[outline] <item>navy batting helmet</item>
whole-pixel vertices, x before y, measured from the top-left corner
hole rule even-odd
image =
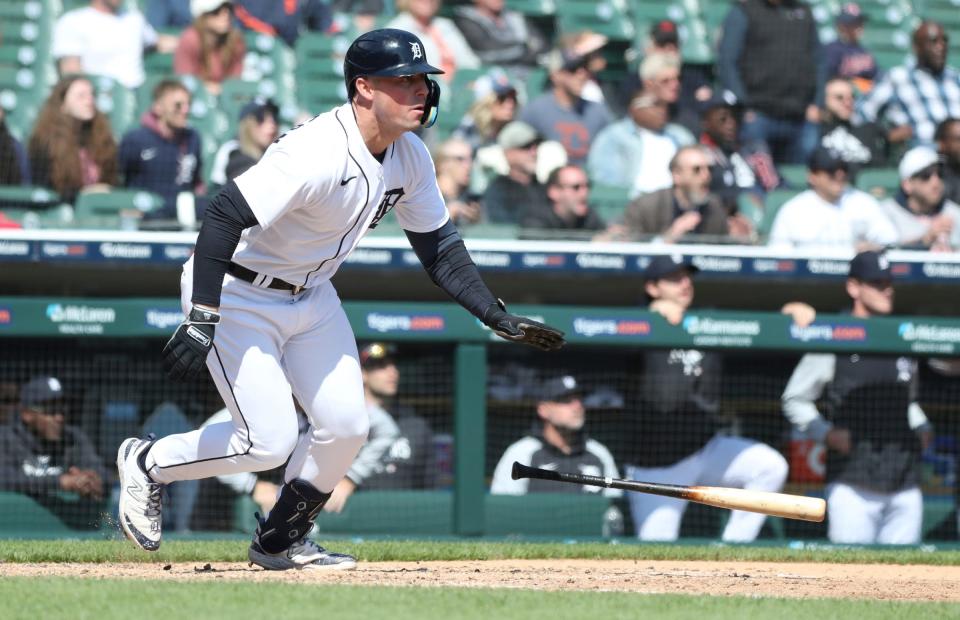
[[[355,80],[362,76],[401,76],[421,74],[442,74],[442,70],[427,63],[424,47],[420,39],[412,33],[400,29],[385,28],[370,31],[361,35],[349,46],[344,61],[344,76],[349,98],[353,97]],[[438,83],[426,77],[429,91],[421,124],[428,127],[436,120],[440,92]]]

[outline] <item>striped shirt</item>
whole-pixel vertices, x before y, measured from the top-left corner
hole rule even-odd
[[[960,117],[960,73],[947,66],[938,77],[924,69],[916,67],[914,60],[905,65],[892,68],[859,103],[854,123],[885,121],[893,126],[910,125],[914,131],[914,139],[919,142],[933,144],[936,125],[947,117]]]

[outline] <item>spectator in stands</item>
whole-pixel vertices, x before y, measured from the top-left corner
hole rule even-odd
[[[943,160],[943,178],[946,188],[946,196],[954,202],[960,204],[960,118],[952,117],[946,119],[939,124],[935,136],[937,149]]]
[[[497,136],[504,126],[515,119],[518,108],[518,96],[516,88],[505,72],[494,69],[474,80],[474,102],[455,131],[454,135],[469,142],[474,151],[486,146],[495,145]]]
[[[172,78],[160,82],[153,90],[151,107],[142,117],[140,127],[127,131],[120,144],[120,168],[126,187],[140,188],[157,193],[164,198],[164,207],[147,215],[152,219],[177,219],[176,203],[178,194],[184,192],[194,194],[203,192],[201,172],[202,167],[200,135],[188,125],[188,116],[191,100],[190,93],[182,83]]]
[[[592,143],[587,163],[590,178],[599,183],[630,188],[630,195],[635,196],[656,191],[670,186],[671,182],[668,163],[677,150],[676,143],[662,133],[667,120],[667,104],[657,102],[653,96],[640,91],[631,99],[628,116],[603,128],[595,137]]]
[[[715,485],[763,491],[779,491],[786,480],[789,465],[779,452],[763,443],[742,437],[719,434],[719,415],[721,407],[722,356],[718,352],[687,349],[645,349],[639,399],[624,444],[628,452],[624,454],[628,479],[683,485]],[[663,255],[654,258],[644,271],[644,290],[650,302],[649,310],[662,316],[672,325],[680,325],[694,298],[693,275],[699,270],[678,257]],[[687,501],[645,494],[628,493],[636,535],[643,540],[676,540]],[[725,542],[751,542],[757,537],[765,518],[763,514],[733,511],[721,537]],[[807,304],[791,303],[782,308],[797,324],[808,325],[816,314]]]
[[[192,75],[201,79],[208,92],[214,95],[220,95],[222,82],[227,79],[240,77],[242,72],[246,47],[242,33],[233,26],[233,5],[231,0],[193,0],[190,7],[195,20],[181,35],[174,56],[174,72],[179,75]]]
[[[460,227],[481,221],[484,214],[479,196],[470,192],[470,184],[473,161],[473,155],[469,142],[455,137],[447,140],[440,145],[434,158],[437,177],[437,183],[446,204],[451,219]]]
[[[673,140],[677,147],[688,146],[696,141],[694,135],[686,128],[669,120],[669,116],[672,108],[678,102],[680,94],[680,59],[678,55],[663,53],[656,53],[646,56],[640,66],[639,71],[643,87],[643,91],[653,96],[656,102],[667,106],[668,116],[668,121],[662,129],[663,134]]]
[[[878,72],[877,64],[873,54],[864,48],[860,43],[867,17],[856,3],[848,2],[842,6],[836,19],[837,39],[824,46],[823,53],[824,70],[823,77],[828,80],[835,78],[850,81],[862,93],[870,92]]]
[[[846,544],[915,544],[920,543],[924,501],[920,490],[922,449],[931,441],[931,427],[918,402],[918,367],[915,359],[890,355],[860,354],[847,355],[808,353],[801,360],[785,388],[782,399],[784,413],[796,430],[807,438],[823,442],[827,449],[826,460],[828,535],[831,542]],[[889,263],[884,254],[868,251],[856,255],[850,264],[845,290],[853,301],[852,316],[859,319],[890,315],[894,299],[893,278]],[[816,406],[822,400],[825,407],[822,413]]]
[[[329,3],[322,0],[285,0],[281,2],[276,0],[234,0],[234,13],[237,21],[244,30],[281,38],[292,48],[300,34],[303,27],[312,32],[325,32],[330,29],[332,22],[332,15]]]
[[[31,177],[28,158],[25,150],[21,143],[12,135],[6,124],[6,110],[0,105],[0,185],[31,185]]]
[[[66,202],[72,202],[80,191],[103,191],[109,186],[117,184],[117,146],[107,117],[95,107],[94,86],[88,79],[78,76],[71,76],[62,79],[55,85],[39,113],[28,146],[33,184],[54,188]]]
[[[224,143],[216,153],[211,173],[211,182],[219,186],[225,185],[255,164],[267,149],[276,139],[279,133],[278,117],[280,108],[271,100],[258,97],[245,104],[239,113],[237,139]]]
[[[357,490],[388,489],[425,489],[434,487],[433,462],[433,433],[426,419],[408,412],[394,411],[396,417],[388,411],[397,395],[400,376],[395,360],[396,349],[383,343],[376,342],[367,345],[360,350],[359,355],[363,378],[365,398],[370,421],[370,431],[367,441],[358,454],[346,475],[335,487],[330,498],[324,506],[323,511],[338,513],[342,511],[351,495]]]
[[[546,189],[549,205],[536,209],[528,209],[520,222],[523,227],[545,233],[548,238],[553,239],[569,238],[574,239],[584,239],[606,229],[605,223],[588,204],[590,185],[586,172],[580,167],[573,164],[567,164],[552,171],[547,180]]]
[[[948,36],[941,24],[931,21],[922,21],[913,34],[913,47],[915,61],[891,69],[877,82],[872,90],[860,101],[854,122],[880,122],[892,127],[887,135],[889,141],[895,143],[909,142],[927,144],[933,144],[936,125],[949,117],[960,117],[960,74],[954,68],[947,66]]]
[[[603,477],[620,478],[619,472],[610,451],[601,443],[589,437],[584,430],[586,412],[583,401],[584,391],[576,378],[570,375],[559,375],[544,382],[538,395],[536,409],[537,418],[529,434],[509,446],[502,455],[494,471],[490,493],[505,495],[524,495],[528,493],[602,493],[605,497],[615,498],[623,496],[620,490],[581,485],[567,485],[533,479],[512,480],[511,472],[514,461],[531,467],[548,467],[554,470]]]
[[[761,212],[765,194],[781,183],[772,159],[764,143],[743,144],[739,138],[739,127],[742,110],[730,92],[715,92],[711,98],[701,104],[702,132],[699,142],[705,151],[710,162],[710,191],[719,196],[728,212],[736,212],[740,195],[746,193]]]
[[[669,161],[669,167],[672,178],[672,186],[637,198],[626,207],[623,224],[625,236],[632,241],[652,236],[665,243],[674,243],[689,235],[705,235],[715,237],[729,236],[747,238],[752,231],[742,216],[731,216],[717,195],[710,193],[710,164],[706,152],[698,144],[681,148]]]
[[[675,122],[685,127],[695,135],[700,131],[700,112],[699,105],[713,96],[714,66],[710,63],[695,63],[684,61],[680,53],[680,33],[677,24],[673,20],[665,19],[652,24],[643,57],[655,54],[666,54],[674,56],[681,60],[680,73],[680,89],[677,101],[670,106],[669,117]],[[632,82],[639,79],[639,75],[630,75],[625,93],[633,92],[636,87]]]
[[[582,96],[584,88],[591,76],[588,66],[591,60],[591,54],[583,55],[571,49],[561,47],[550,52],[548,65],[551,88],[528,103],[520,113],[519,119],[532,127],[545,138],[559,142],[565,147],[569,162],[582,166],[586,161],[592,142],[600,131],[611,121],[610,113],[603,104],[585,100]]]
[[[187,28],[195,20],[191,12],[191,0],[148,0],[145,10],[146,21],[157,31]]]
[[[452,20],[437,15],[443,0],[396,0],[397,14],[386,26],[413,32],[423,42],[425,57],[430,58],[433,63],[445,72],[439,77],[449,83],[454,80],[458,69],[475,69],[481,66],[480,61]]]
[[[825,86],[824,105],[820,113],[820,129],[819,146],[835,151],[847,165],[851,183],[855,182],[857,173],[861,168],[882,166],[886,164],[886,150],[887,146],[883,130],[877,123],[868,122],[855,125],[851,122],[855,106],[854,88],[849,80],[842,78],[834,78],[827,81]]]
[[[817,135],[812,123],[816,122],[820,47],[816,23],[808,5],[798,0],[746,0],[732,4],[723,24],[718,53],[718,75],[722,88],[731,91],[745,107],[742,136],[745,140],[765,142],[777,163],[801,163],[812,149]]]
[[[496,176],[490,183],[483,196],[483,206],[489,222],[496,223],[519,224],[526,212],[546,207],[547,199],[544,187],[538,181],[536,176],[537,162],[537,148],[542,138],[533,127],[521,121],[513,121],[503,128],[497,139],[498,146],[502,149],[508,165],[508,170],[506,174]]]
[[[374,29],[376,26],[377,18],[385,13],[385,0],[333,0],[330,4],[330,8],[333,13],[349,14],[352,18],[353,26],[358,32],[365,32]]]
[[[505,8],[505,0],[473,0],[472,5],[464,5],[454,8],[454,22],[480,60],[484,65],[535,67],[539,55],[546,51],[547,43],[543,35],[519,12]]]
[[[44,376],[33,378],[21,388],[19,418],[0,429],[0,490],[26,494],[58,516],[65,523],[73,528],[94,529],[99,528],[99,513],[104,507],[104,499],[109,481],[106,470],[91,441],[81,429],[66,422],[70,416],[63,387],[57,378]],[[77,494],[79,500],[71,500],[60,496],[61,492]]]
[[[144,81],[143,55],[145,51],[172,52],[176,46],[177,36],[158,34],[139,11],[125,7],[123,0],[90,0],[89,6],[67,11],[56,22],[53,35],[52,52],[61,76],[80,73],[107,76],[128,88],[138,88]]]
[[[874,198],[865,192],[849,187],[848,183],[847,165],[835,152],[819,146],[808,159],[808,181],[810,188],[786,202],[775,216],[769,239],[769,245],[805,248],[869,249],[897,243],[899,236]]]
[[[566,49],[574,55],[583,58],[583,64],[587,71],[588,76],[581,91],[580,96],[583,100],[605,105],[609,111],[610,107],[607,103],[608,99],[615,99],[618,91],[610,92],[610,85],[600,82],[600,74],[607,68],[607,62],[602,50],[607,44],[609,39],[604,35],[588,30],[582,30],[562,35],[559,41],[559,47]]]
[[[900,191],[897,195],[884,201],[881,205],[899,234],[899,246],[932,251],[948,252],[960,250],[960,206],[946,198],[943,177],[943,166],[936,151],[927,146],[918,146],[905,153],[899,165]]]

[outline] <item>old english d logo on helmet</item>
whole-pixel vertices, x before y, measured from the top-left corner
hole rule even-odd
[[[352,98],[354,91],[354,83],[357,78],[363,76],[400,76],[422,74],[443,74],[442,70],[427,63],[422,42],[417,36],[404,30],[385,28],[370,31],[359,36],[349,47],[344,60],[344,76],[348,94]],[[436,121],[440,92],[439,86],[435,81],[425,77],[428,87],[428,93],[421,124],[428,127]]]

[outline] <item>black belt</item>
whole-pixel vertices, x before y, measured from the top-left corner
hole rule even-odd
[[[237,278],[257,286],[264,286],[263,283],[269,279],[269,284],[264,285],[266,288],[289,291],[293,294],[297,294],[304,290],[305,287],[292,284],[283,280],[266,275],[261,274],[240,265],[234,262],[230,262],[227,271],[232,275]]]

